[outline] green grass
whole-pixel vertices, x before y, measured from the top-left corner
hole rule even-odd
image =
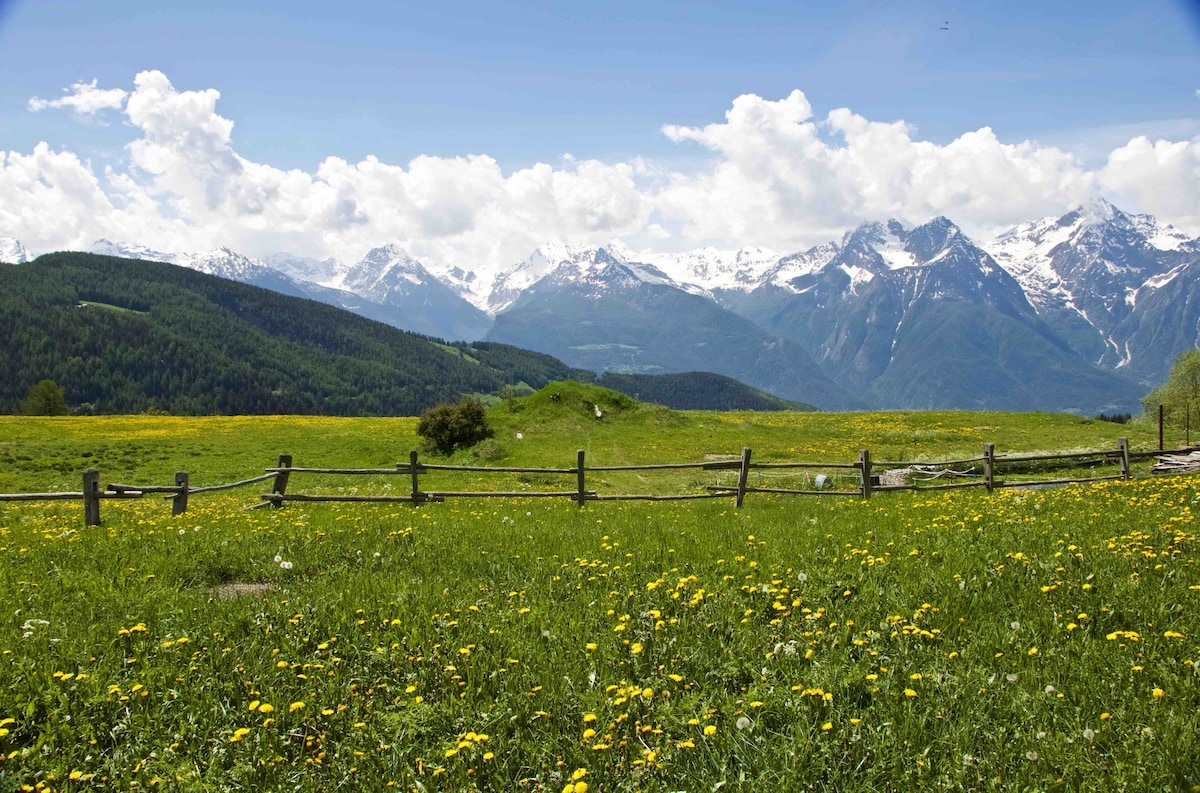
[[[1195,478],[1179,477],[1027,492],[885,495],[871,500],[753,497],[737,512],[728,501],[679,504],[575,504],[529,500],[459,501],[423,506],[341,505],[243,511],[257,491],[195,497],[187,514],[173,519],[161,498],[102,503],[104,525],[85,530],[77,503],[0,505],[0,608],[8,615],[0,660],[0,788],[226,790],[532,790],[643,791],[858,790],[1191,790],[1200,783],[1200,555],[1194,530]],[[511,461],[570,465],[579,446],[596,462],[689,460],[750,445],[765,457],[804,458],[823,452],[942,456],[995,440],[1002,450],[1110,447],[1119,433],[1148,446],[1148,431],[1059,416],[974,414],[677,414],[614,403],[600,421],[560,400],[496,416]],[[99,464],[105,481],[165,482],[185,468],[197,485],[241,478],[289,451],[300,465],[390,465],[414,446],[413,419],[0,418],[1,491],[77,487],[79,464]],[[313,488],[405,488],[403,477],[313,480]]]

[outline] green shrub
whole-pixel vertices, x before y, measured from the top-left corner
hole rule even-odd
[[[425,411],[419,420],[417,432],[425,441],[426,450],[448,455],[457,449],[470,447],[483,440],[492,437],[493,433],[487,423],[485,406],[475,398],[465,398],[456,403],[441,403]]]

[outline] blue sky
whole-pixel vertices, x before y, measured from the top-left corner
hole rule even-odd
[[[664,124],[699,129],[722,123],[735,98],[746,93],[777,103],[799,89],[810,106],[815,135],[837,147],[840,133],[822,122],[830,111],[844,107],[875,124],[905,123],[910,140],[944,146],[987,126],[1001,145],[1017,146],[1027,141],[1073,156],[1084,173],[1099,173],[1113,150],[1142,134],[1151,141],[1192,142],[1200,133],[1200,5],[1182,0],[970,3],[923,0],[748,2],[390,2],[190,2],[130,0],[0,0],[0,150],[30,155],[41,141],[53,152],[73,154],[102,181],[108,165],[146,186],[151,179],[132,159],[130,145],[145,128],[115,109],[83,114],[56,107],[31,112],[30,99],[54,100],[75,83],[97,81],[98,89],[134,90],[134,76],[149,69],[163,73],[176,92],[220,91],[214,113],[235,123],[226,147],[247,162],[318,176],[319,165],[332,156],[357,164],[370,155],[402,169],[418,156],[451,159],[477,154],[494,158],[503,176],[542,162],[572,171],[563,155],[607,165],[642,163],[632,178],[639,187],[710,175],[745,152],[718,135],[667,136]],[[655,192],[639,221],[599,228],[584,222],[581,233],[643,235],[652,226],[684,242],[736,244],[736,228],[683,231],[692,218],[674,218]],[[835,216],[812,219],[821,232],[871,211],[861,201]],[[375,233],[412,242],[423,233],[411,219]],[[1122,185],[1133,204],[1154,192],[1152,186],[1129,186],[1121,175],[1101,182]],[[0,215],[0,235],[22,235],[24,221]],[[746,244],[788,241],[751,228]],[[179,190],[161,178],[152,192],[165,207],[164,191]],[[912,206],[940,211],[936,200],[924,195]],[[366,245],[325,239],[323,250]],[[1171,205],[1132,207],[1172,215]],[[548,227],[547,234],[571,232],[568,224]],[[1200,219],[1173,212],[1184,225]],[[23,233],[52,239],[44,228]]]

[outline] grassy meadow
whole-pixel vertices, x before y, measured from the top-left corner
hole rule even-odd
[[[740,511],[728,500],[649,504],[503,499],[422,505],[297,505],[248,511],[257,489],[197,496],[179,518],[160,497],[103,502],[101,527],[84,528],[78,502],[0,504],[0,739],[0,790],[466,790],[589,791],[1200,790],[1200,553],[1192,514],[1200,494],[1192,476],[1023,491],[887,494],[868,500],[752,495]],[[583,447],[591,464],[689,461],[755,449],[755,459],[852,461],[864,445],[880,460],[974,456],[988,440],[1001,452],[1112,448],[1122,434],[1138,449],[1157,445],[1156,429],[1040,414],[685,414],[613,403],[597,421],[566,392],[550,405],[531,399],[493,409],[496,437],[455,462],[569,467]],[[181,469],[199,486],[247,478],[287,451],[304,466],[391,466],[417,445],[412,419],[138,417],[0,420],[0,492],[79,489],[79,471],[94,464],[106,483],[165,484]],[[405,492],[405,477],[294,477],[288,492]],[[686,482],[613,474],[604,490],[695,487],[697,471]],[[473,488],[478,476],[444,474],[431,488]]]

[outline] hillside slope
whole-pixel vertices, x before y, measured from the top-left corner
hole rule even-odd
[[[446,345],[320,304],[167,264],[79,253],[43,255],[31,263],[0,268],[0,336],[6,339],[6,353],[0,360],[0,412],[13,412],[29,388],[40,379],[51,378],[65,388],[68,403],[79,412],[126,413],[154,410],[180,414],[230,414],[413,415],[433,404],[472,392],[490,392],[523,380],[536,388],[571,371],[558,362],[511,348],[495,350],[490,357],[506,365],[492,366]]]

